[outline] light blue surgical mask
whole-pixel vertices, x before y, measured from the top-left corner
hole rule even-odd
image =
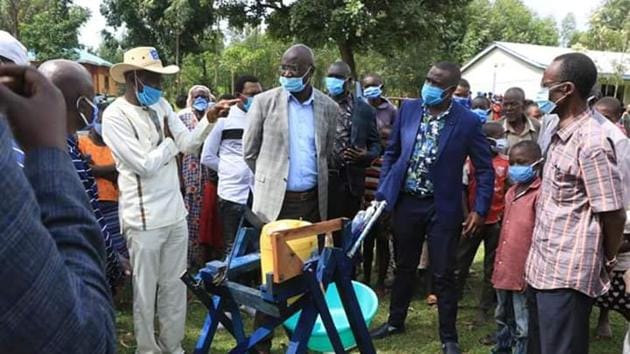
[[[291,93],[296,93],[300,92],[304,90],[306,86],[304,79],[309,73],[311,70],[310,68],[303,76],[299,77],[288,77],[280,76],[279,81],[282,87],[287,91]]]
[[[102,137],[102,124],[97,122],[94,122],[93,125],[94,130],[97,134],[98,135]]]
[[[333,77],[325,77],[325,82],[327,90],[331,96],[339,96],[345,92],[345,80]]]
[[[195,110],[200,112],[204,112],[208,109],[209,105],[209,100],[204,97],[198,97],[194,99],[192,106]]]
[[[427,82],[425,82],[421,90],[421,95],[424,103],[428,106],[435,106],[440,104],[445,100],[444,94],[447,89],[442,89]]]
[[[508,140],[504,138],[496,139],[492,138],[488,138],[488,140],[493,141],[495,145],[491,145],[491,150],[496,153],[504,153],[507,149],[509,144]]]
[[[138,83],[139,81],[143,87],[142,91],[137,88],[136,93],[136,97],[139,103],[143,106],[147,107],[156,104],[162,96],[162,90],[152,87],[143,83],[136,78],[136,87],[138,87]]]
[[[489,112],[490,111],[482,108],[477,108],[472,110],[472,112],[477,116],[479,120],[482,124],[486,123],[488,116]]]
[[[364,88],[363,93],[364,97],[368,99],[374,99],[378,98],[382,96],[382,86],[372,86],[370,87]]]
[[[457,102],[463,106],[468,109],[470,109],[472,104],[472,99],[471,101],[470,97],[464,97],[454,96],[452,97],[455,102]]]
[[[516,184],[525,183],[531,182],[536,176],[536,172],[534,169],[534,167],[544,160],[542,158],[530,165],[510,165],[508,169],[508,175],[511,181]]]
[[[99,114],[99,110],[97,105],[95,104],[85,96],[79,96],[77,100],[75,105],[79,115],[84,123],[84,126],[79,129],[80,130],[89,129],[95,123],[97,118]],[[81,112],[80,105],[81,101],[85,101],[92,109],[91,120],[88,121],[85,115]]]
[[[245,113],[246,112],[248,112],[251,107],[251,106],[253,102],[254,97],[252,96],[248,96],[250,97],[246,97],[246,99],[243,104]]]
[[[555,102],[550,100],[549,96],[550,90],[551,90],[565,83],[561,83],[550,87],[542,87],[539,92],[538,92],[534,101],[539,107],[539,108],[543,114],[550,114],[554,112],[557,107],[557,103],[561,100],[567,96],[564,96]]]

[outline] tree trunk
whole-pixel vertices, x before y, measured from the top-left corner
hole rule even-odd
[[[352,73],[353,78],[357,79],[355,64],[354,53],[353,49],[351,45],[348,41],[338,41],[337,44],[339,50],[343,61],[350,66]]]

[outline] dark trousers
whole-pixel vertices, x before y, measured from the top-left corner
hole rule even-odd
[[[438,298],[439,333],[442,343],[458,341],[456,328],[457,306],[457,293],[454,274],[458,241],[461,230],[461,220],[445,219],[438,218],[435,211],[433,198],[420,199],[413,196],[402,194],[393,212],[392,219],[394,238],[396,270],[394,283],[392,287],[389,320],[389,324],[398,327],[404,324],[414,288],[414,282],[422,245],[426,235],[429,251],[433,281],[433,288]]]
[[[340,172],[334,171],[330,171],[328,184],[328,207],[327,211],[329,220],[341,217],[352,219],[360,209],[361,203],[361,197],[354,195],[351,191],[347,178],[346,179],[347,174],[343,170]],[[336,247],[341,247],[341,231],[334,233],[334,242]]]
[[[319,208],[318,191],[316,186],[314,189],[308,192],[298,193],[287,192],[279,215],[277,220],[284,219],[301,219],[313,223],[318,222],[321,220]],[[254,328],[257,328],[263,325],[269,321],[269,316],[261,312],[256,312],[254,320]],[[257,350],[269,352],[272,346],[273,332],[267,339],[259,343],[256,347]]]
[[[458,247],[457,256],[457,284],[460,300],[463,295],[466,283],[472,263],[479,247],[482,242],[484,243],[484,255],[483,284],[478,308],[487,313],[494,310],[495,304],[496,294],[491,281],[496,251],[500,234],[501,224],[498,223],[484,225],[481,229],[478,234],[466,237],[461,237]]]
[[[369,285],[371,281],[372,267],[374,256],[374,248],[376,243],[376,260],[378,271],[377,284],[377,288],[383,288],[389,264],[390,258],[389,242],[388,238],[389,234],[389,218],[383,215],[378,222],[374,226],[366,238],[363,245],[363,262],[364,282]]]
[[[540,330],[539,325],[537,304],[536,297],[536,292],[532,287],[528,287],[526,291],[528,311],[529,316],[528,327],[528,354],[541,354],[540,337]]]
[[[229,254],[237,232],[240,222],[245,210],[245,205],[236,203],[231,201],[219,198],[218,205],[218,210],[222,223],[222,229],[224,244],[224,251],[225,255]]]
[[[557,289],[555,290],[536,290],[536,297],[538,320],[539,330],[540,348],[542,354],[587,354],[589,350],[589,319],[594,299],[580,292],[570,289]]]

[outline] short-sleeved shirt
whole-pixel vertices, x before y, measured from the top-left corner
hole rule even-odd
[[[493,287],[501,290],[520,291],[526,289],[525,272],[525,265],[530,248],[535,224],[536,212],[536,205],[540,192],[541,180],[537,177],[525,190],[517,194],[517,185],[513,186],[506,192],[504,214],[500,237],[496,252],[492,278]]]
[[[445,124],[446,117],[450,112],[452,104],[447,110],[435,117],[430,114],[428,108],[424,107],[420,125],[417,133],[416,140],[411,156],[404,187],[405,192],[424,197],[433,195],[433,183],[430,178],[430,168],[437,158],[438,152],[440,134]]]
[[[576,290],[594,298],[606,292],[609,287],[609,279],[604,267],[603,233],[598,214],[623,209],[623,196],[620,173],[613,144],[602,127],[593,117],[591,111],[585,111],[556,132],[552,137],[544,167],[542,189],[537,208],[536,223],[532,245],[526,267],[526,279],[533,288],[545,290],[568,288]]]
[[[509,123],[505,117],[499,120],[498,123],[502,125],[504,129],[505,133],[505,137],[508,141],[508,146],[511,147],[522,141],[528,141],[526,140],[537,142],[541,128],[540,122],[535,119],[525,116],[526,122],[525,127],[522,132],[518,133],[516,131]]]
[[[375,107],[376,109],[376,115],[377,129],[379,133],[384,129],[392,127],[396,118],[397,110],[391,102],[383,98],[381,104]]]
[[[111,165],[115,164],[111,150],[105,145],[96,145],[87,135],[79,136],[78,143],[79,150],[85,155],[89,155],[94,163],[100,166]],[[110,201],[117,202],[119,192],[116,184],[111,181],[101,177],[98,177],[96,181],[99,197],[99,201]]]
[[[494,192],[491,207],[485,220],[485,224],[494,224],[501,221],[505,205],[505,201],[504,201],[507,176],[508,176],[509,160],[506,155],[498,154],[493,158],[492,162],[495,175],[494,184]],[[469,210],[473,210],[476,198],[476,191],[477,187],[474,175],[475,173],[474,167],[471,161],[467,160],[465,167],[466,178],[463,183],[468,185],[468,204]]]

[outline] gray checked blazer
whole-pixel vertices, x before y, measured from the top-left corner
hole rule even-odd
[[[273,221],[277,219],[281,210],[285,195],[289,170],[289,138],[288,115],[288,92],[280,88],[275,88],[255,96],[254,102],[248,113],[249,125],[244,134],[243,141],[243,152],[245,161],[255,174],[255,179],[253,205],[253,212],[265,222]],[[314,120],[316,124],[316,144],[318,167],[318,190],[319,206],[321,219],[325,220],[327,216],[328,191],[328,169],[327,158],[332,153],[335,136],[338,107],[334,101],[319,90],[313,88],[314,101],[313,99]]]

